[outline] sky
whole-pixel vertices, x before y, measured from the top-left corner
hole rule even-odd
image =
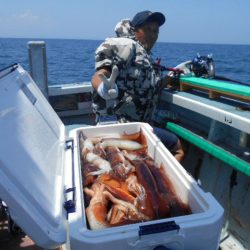
[[[250,0],[141,0],[44,0],[40,1],[36,0],[0,0],[0,38],[53,38],[102,40],[108,37],[115,36],[114,29],[116,23],[125,18],[132,18],[137,12],[145,10],[156,11],[162,12],[166,17],[166,22],[160,29],[159,42],[203,43],[228,44],[250,44]]]

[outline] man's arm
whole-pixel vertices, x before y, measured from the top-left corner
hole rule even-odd
[[[107,78],[110,77],[111,73],[110,74],[111,70],[107,67],[103,67],[103,68],[98,69],[92,77],[92,78],[91,82],[94,89],[97,90],[100,85],[102,82],[102,80],[100,76],[98,75],[102,74],[106,76]]]

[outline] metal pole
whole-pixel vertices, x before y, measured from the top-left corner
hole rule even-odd
[[[40,89],[46,98],[48,99],[48,86],[47,67],[46,50],[46,46],[44,41],[29,41],[28,44],[29,57],[30,73],[33,79]]]

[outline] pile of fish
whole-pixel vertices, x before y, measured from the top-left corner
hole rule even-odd
[[[190,214],[191,211],[188,205],[183,203],[176,195],[172,184],[164,169],[163,165],[157,166],[153,159],[149,156],[146,138],[142,131],[132,134],[110,135],[106,135],[102,137],[86,137],[82,130],[79,134],[79,139],[83,185],[87,220],[91,229],[94,230],[151,220],[170,217]]]

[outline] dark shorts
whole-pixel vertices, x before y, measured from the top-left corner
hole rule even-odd
[[[162,142],[169,151],[172,151],[175,147],[178,141],[178,137],[173,133],[165,129],[160,128],[156,127],[153,127],[153,131]]]

